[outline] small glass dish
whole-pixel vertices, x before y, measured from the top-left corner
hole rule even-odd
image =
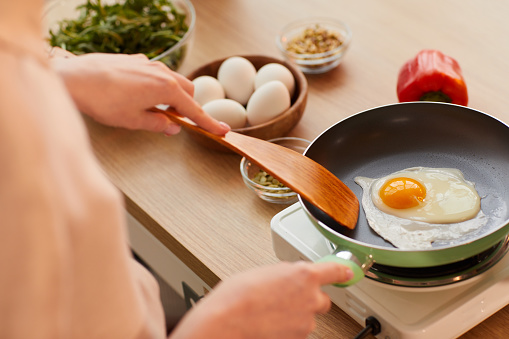
[[[257,165],[252,163],[247,158],[242,158],[240,165],[240,170],[243,180],[247,187],[254,191],[260,198],[271,203],[282,204],[292,204],[298,200],[297,194],[290,189],[277,181],[272,182],[270,174],[263,171]],[[293,137],[283,137],[269,140],[267,141],[280,145],[298,152],[302,154],[310,144],[310,141],[301,138]],[[261,183],[263,179],[261,180],[257,178],[257,175],[268,180],[263,184]]]
[[[352,32],[349,26],[345,23],[336,19],[328,18],[313,17],[297,20],[285,26],[277,37],[276,42],[279,49],[286,59],[295,64],[301,69],[303,73],[312,74],[324,73],[334,68],[340,64],[350,44],[352,37]]]

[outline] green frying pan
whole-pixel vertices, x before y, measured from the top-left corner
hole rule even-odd
[[[490,220],[479,230],[465,236],[453,244],[434,245],[430,250],[403,250],[396,248],[373,231],[368,224],[362,207],[356,228],[352,231],[340,225],[299,196],[300,202],[310,219],[324,236],[337,246],[337,253],[352,253],[356,263],[346,260],[358,273],[361,266],[365,271],[373,263],[396,267],[410,268],[439,266],[460,261],[487,250],[503,240],[509,232],[509,210],[507,204],[509,200],[509,128],[506,124],[487,114],[467,107],[451,104],[428,102],[411,102],[394,104],[370,109],[351,116],[330,127],[314,140],[304,154],[322,165],[344,182],[356,195],[361,202],[362,190],[354,181],[355,176],[378,178],[403,169],[420,166],[440,168],[456,168],[462,171],[467,181],[474,182],[481,199],[481,208]],[[338,254],[339,261],[346,262]]]

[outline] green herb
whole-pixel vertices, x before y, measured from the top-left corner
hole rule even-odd
[[[76,8],[80,13],[78,18],[74,20],[65,19],[58,23],[59,28],[57,32],[50,31],[49,43],[53,46],[57,46],[78,55],[91,52],[114,53],[124,53],[128,54],[143,53],[150,59],[154,58],[173,46],[181,40],[189,28],[185,22],[186,15],[179,12],[170,0],[127,0],[123,3],[119,3],[108,5],[102,5],[101,0],[89,0]],[[181,59],[180,53],[176,58]]]

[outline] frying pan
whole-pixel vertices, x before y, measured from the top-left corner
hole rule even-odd
[[[492,116],[471,108],[452,104],[429,102],[410,102],[393,104],[370,109],[351,116],[328,128],[311,143],[304,154],[322,165],[344,182],[355,194],[361,202],[362,190],[354,181],[355,176],[379,178],[402,169],[419,166],[441,168],[456,168],[462,171],[466,180],[473,182],[481,198],[481,209],[489,218],[486,225],[452,243],[433,244],[432,249],[420,250],[403,250],[396,248],[373,231],[368,224],[362,206],[356,228],[352,231],[339,224],[299,196],[300,203],[312,222],[325,237],[337,246],[336,253],[329,260],[339,261],[352,267],[356,276],[347,285],[357,282],[374,262],[388,266],[417,268],[439,266],[469,258],[492,247],[504,239],[509,232],[509,212],[507,204],[509,200],[509,127]]]

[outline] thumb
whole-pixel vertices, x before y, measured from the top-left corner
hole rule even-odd
[[[139,120],[139,124],[137,127],[140,129],[152,132],[160,133],[161,132],[167,135],[174,135],[180,132],[181,128],[179,125],[171,121],[165,114],[157,112],[149,111],[143,115],[143,118]]]
[[[164,134],[168,136],[174,135],[179,133],[181,130],[181,126],[175,123],[172,122],[171,121],[163,131]]]

